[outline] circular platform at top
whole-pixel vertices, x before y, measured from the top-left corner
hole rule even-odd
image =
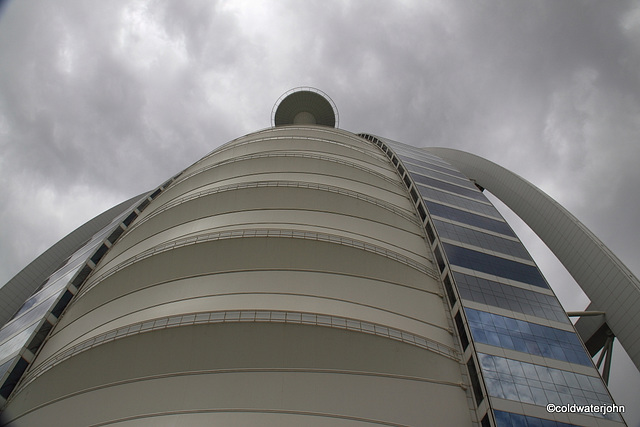
[[[297,125],[319,125],[333,127],[338,127],[338,111],[335,104],[327,94],[317,89],[310,87],[298,87],[285,92],[276,102],[272,110],[271,119],[272,126]]]

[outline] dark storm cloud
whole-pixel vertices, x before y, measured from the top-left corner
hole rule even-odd
[[[268,126],[272,104],[284,91],[299,85],[313,85],[328,93],[337,104],[343,129],[377,134],[420,146],[446,146],[471,151],[515,171],[553,196],[593,230],[636,274],[640,271],[637,214],[640,209],[640,118],[640,7],[632,2],[564,1],[404,1],[217,2],[213,1],[11,1],[0,17],[0,224],[0,284],[6,281],[36,255],[83,222],[112,205],[155,186],[217,146],[240,135]],[[579,304],[559,266],[534,241],[532,250],[566,304]]]

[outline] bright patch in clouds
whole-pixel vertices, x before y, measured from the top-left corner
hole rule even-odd
[[[4,283],[38,254],[75,227],[109,207],[156,186],[218,146],[241,135],[268,126],[273,103],[284,91],[305,84],[324,90],[337,103],[342,128],[376,134],[419,146],[445,146],[474,152],[516,172],[549,193],[594,231],[636,274],[640,273],[638,226],[640,175],[640,7],[632,2],[584,2],[577,0],[528,2],[405,1],[401,2],[287,1],[268,2],[192,0],[186,1],[10,1],[0,16],[0,219],[0,283]],[[640,425],[640,413],[626,414],[634,426]],[[637,380],[620,387],[636,392],[640,387]],[[562,276],[548,280],[563,287]],[[554,266],[545,274],[555,276]]]

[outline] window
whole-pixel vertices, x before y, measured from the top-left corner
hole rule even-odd
[[[433,244],[435,241],[435,234],[432,227],[430,222],[427,222],[425,228],[427,235],[431,244]]]
[[[460,339],[462,345],[463,351],[466,350],[469,344],[469,340],[465,330],[464,327],[460,312],[457,312],[454,318],[456,326]]]
[[[444,285],[449,301],[451,307],[452,307],[456,304],[455,303],[457,300],[455,295],[453,289],[449,275],[446,275],[443,281]]]
[[[587,354],[577,336],[574,332],[566,331],[529,322],[473,309],[467,308],[465,310],[473,339],[478,342],[531,354],[588,366],[592,366],[591,358]]]
[[[492,306],[564,323],[569,323],[564,310],[555,296],[532,291],[486,279],[473,276],[454,271],[453,275],[461,298]]]
[[[447,243],[443,243],[444,249],[451,264],[494,275],[545,288],[549,287],[537,267],[506,259],[480,252],[468,249]]]
[[[446,238],[504,254],[511,255],[523,259],[532,260],[528,252],[520,241],[508,239],[446,222],[435,219],[433,221],[435,227],[442,238]]]
[[[613,403],[602,381],[599,377],[590,376],[544,366],[486,354],[478,353],[479,362],[484,376],[488,394],[494,397],[542,406],[552,403],[560,404],[569,402],[581,405],[605,405]],[[620,420],[619,414],[607,414],[605,418]],[[593,416],[602,417],[602,414],[592,413]]]
[[[435,253],[436,261],[440,270],[440,272],[444,272],[445,268],[446,268],[446,264],[442,255],[441,251],[439,247],[436,247],[434,253]]]
[[[478,372],[472,356],[467,363],[467,366],[470,377],[471,384],[477,406],[483,401],[483,394],[478,375]]]
[[[431,214],[437,216],[458,222],[489,230],[509,236],[516,237],[510,226],[506,222],[493,219],[478,215],[431,201],[425,200]]]
[[[427,216],[424,208],[422,204],[421,203],[417,205],[418,212],[422,221],[425,221]]]

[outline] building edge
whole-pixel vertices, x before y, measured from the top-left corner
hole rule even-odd
[[[640,371],[640,331],[637,327],[640,322],[640,281],[617,257],[614,253],[571,213],[556,201],[537,187],[523,178],[501,166],[474,154],[447,148],[424,148],[424,151],[435,154],[449,162],[478,184],[492,193],[513,211],[534,231],[561,262],[592,302],[588,310],[604,311],[607,323],[636,366]],[[622,299],[618,298],[621,294],[626,296]],[[552,222],[545,218],[553,218]],[[590,337],[582,337],[585,341]]]
[[[88,221],[61,239],[31,262],[0,288],[0,325],[6,324],[19,309],[26,299],[35,292],[38,286],[45,280],[71,255],[97,232],[109,224],[113,219],[132,206],[134,202],[140,199],[144,193],[122,202]]]

